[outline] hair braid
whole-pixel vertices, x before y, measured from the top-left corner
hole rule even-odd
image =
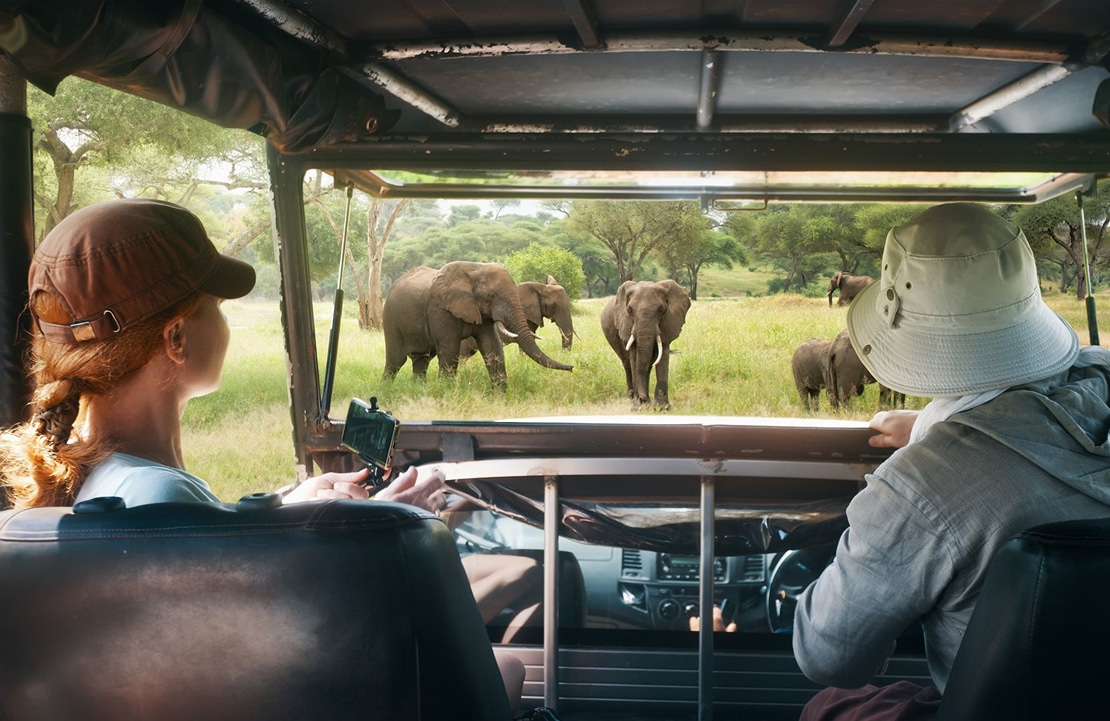
[[[102,340],[76,344],[53,343],[37,336],[32,346],[35,384],[31,420],[0,434],[0,473],[10,501],[17,507],[71,505],[91,468],[114,450],[102,441],[83,438],[73,432],[85,398],[108,393],[128,380],[151,359],[161,346],[163,326],[175,317],[192,315],[200,306],[200,295],[193,295],[155,317],[130,327],[118,335]],[[73,321],[55,299],[46,294],[36,294],[29,305],[35,316],[52,323],[68,323]]]

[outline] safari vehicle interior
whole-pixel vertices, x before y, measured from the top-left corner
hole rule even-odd
[[[757,210],[771,203],[815,201],[1036,203],[1069,194],[1080,202],[1110,170],[1110,5],[1102,0],[843,0],[654,2],[642,0],[411,0],[350,3],[339,0],[167,0],[156,4],[117,0],[0,0],[0,46],[15,66],[0,90],[0,219],[5,253],[0,321],[11,337],[20,326],[31,235],[29,122],[14,99],[24,79],[47,90],[72,74],[265,136],[280,270],[293,444],[299,474],[354,467],[355,458],[341,443],[344,419],[332,416],[330,363],[322,363],[309,279],[302,178],[316,169],[377,198],[695,200],[712,210]],[[817,688],[800,673],[790,648],[791,598],[819,574],[845,524],[844,507],[886,453],[869,447],[863,423],[793,419],[629,415],[599,418],[453,420],[404,418],[394,457],[398,463],[441,463],[455,492],[485,509],[454,532],[460,553],[529,553],[544,560],[544,621],[509,644],[527,663],[523,708],[545,704],[564,718],[795,718]],[[929,679],[919,635],[909,628],[881,682]],[[4,422],[18,421],[25,395],[20,349],[4,355]],[[688,632],[687,617],[716,603],[739,628],[739,633]],[[0,532],[0,545],[48,532],[32,525]],[[495,618],[487,637],[500,645],[504,629]],[[93,509],[93,527],[111,509]]]

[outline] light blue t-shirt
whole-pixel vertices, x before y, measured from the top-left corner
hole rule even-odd
[[[75,502],[98,497],[115,496],[123,498],[127,507],[164,502],[220,502],[219,498],[214,495],[205,481],[185,471],[146,459],[122,453],[115,452],[94,467],[87,477],[76,497]]]

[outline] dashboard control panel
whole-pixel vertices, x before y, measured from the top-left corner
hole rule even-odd
[[[657,563],[656,576],[657,580],[674,581],[698,581],[700,560],[698,556],[661,553],[657,555]],[[715,581],[722,581],[726,579],[727,564],[725,557],[714,557],[713,562],[713,576]]]

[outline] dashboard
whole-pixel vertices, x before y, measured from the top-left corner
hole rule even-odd
[[[588,544],[563,538],[559,542],[560,551],[572,553],[581,571],[586,612],[584,624],[585,628],[674,631],[689,630],[691,617],[702,615],[699,603],[699,556]],[[714,601],[721,609],[725,624],[735,623],[737,632],[785,632],[792,626],[794,597],[815,579],[832,558],[835,544],[824,544],[813,548],[770,554],[718,556],[713,560]],[[542,530],[488,511],[475,511],[455,529],[457,544],[461,554],[526,552],[543,548]]]

